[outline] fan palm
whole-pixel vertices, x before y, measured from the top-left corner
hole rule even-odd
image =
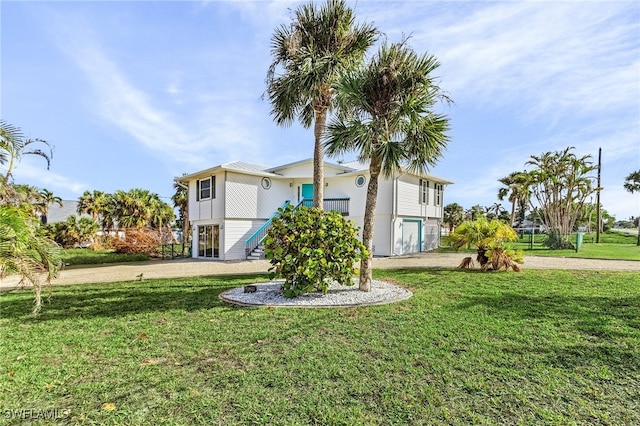
[[[474,220],[466,221],[459,225],[449,237],[453,246],[456,250],[463,246],[475,246],[477,251],[477,255],[476,259],[479,263],[482,269],[485,270],[491,267],[496,270],[501,268],[519,270],[514,261],[521,261],[521,255],[504,247],[504,243],[517,240],[517,235],[512,227],[496,219],[489,221],[485,216],[481,216]],[[464,260],[460,267],[467,267],[465,264]]]
[[[321,208],[323,203],[324,151],[321,141],[328,115],[332,108],[335,94],[334,84],[345,70],[361,63],[367,50],[377,40],[377,30],[369,25],[355,25],[353,11],[346,6],[345,0],[329,0],[320,8],[311,3],[301,6],[295,10],[292,22],[288,25],[283,25],[276,29],[271,41],[273,61],[269,68],[266,81],[268,98],[272,105],[271,113],[278,125],[290,125],[296,119],[307,129],[314,123],[314,207]]]
[[[358,160],[369,163],[370,180],[368,184],[363,231],[363,242],[369,254],[361,260],[359,289],[369,291],[371,286],[374,225],[379,176],[388,177],[405,167],[414,172],[424,172],[428,166],[436,163],[447,143],[448,118],[433,112],[432,108],[439,101],[447,98],[435,83],[432,74],[440,65],[434,56],[425,54],[419,56],[403,42],[389,45],[384,43],[369,64],[345,74],[338,84],[338,102],[341,114],[329,123],[325,146],[329,155],[335,156],[354,151],[358,152]]]

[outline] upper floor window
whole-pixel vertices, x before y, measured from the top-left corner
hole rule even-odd
[[[420,204],[428,204],[429,200],[429,181],[420,179],[419,183],[420,191],[419,196],[419,200]]]
[[[200,201],[200,200],[213,199],[215,198],[215,176],[206,179],[202,179],[197,181],[197,200]]]
[[[435,190],[435,194],[434,205],[438,206],[442,205],[442,197],[443,185],[441,184],[435,184],[434,186]]]

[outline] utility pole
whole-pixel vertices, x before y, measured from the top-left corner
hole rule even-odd
[[[598,161],[597,185],[597,192],[596,196],[597,210],[596,239],[596,243],[600,243],[601,221],[602,221],[601,216],[600,198],[601,180],[601,148],[599,148]]]

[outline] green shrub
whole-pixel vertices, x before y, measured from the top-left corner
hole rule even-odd
[[[285,297],[292,298],[311,291],[319,291],[326,293],[333,281],[343,285],[354,285],[352,278],[356,273],[355,265],[363,255],[368,255],[364,246],[357,238],[358,229],[352,222],[346,220],[339,212],[326,212],[320,209],[303,207],[295,209],[292,205],[284,209],[279,209],[279,216],[273,220],[272,225],[265,240],[265,252],[272,266],[269,270],[271,279],[281,277],[285,279],[283,291]]]

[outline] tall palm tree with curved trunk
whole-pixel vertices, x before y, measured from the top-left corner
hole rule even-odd
[[[328,155],[333,156],[355,151],[360,161],[369,163],[369,177],[363,229],[363,242],[369,254],[361,260],[359,288],[364,291],[371,291],[374,224],[379,176],[387,177],[405,168],[414,172],[423,172],[440,158],[449,139],[445,132],[450,128],[448,118],[433,111],[434,106],[440,101],[449,99],[434,81],[433,73],[440,64],[434,56],[426,54],[418,55],[405,42],[390,44],[384,43],[369,64],[345,74],[338,84],[338,95],[339,115],[328,124],[325,145]]]
[[[623,185],[626,190],[631,193],[640,192],[640,170],[638,170],[629,174],[625,179],[625,181]],[[637,245],[640,246],[640,220],[638,226],[638,230]]]
[[[377,30],[368,24],[360,25],[355,24],[354,14],[344,0],[327,0],[325,5],[318,7],[311,3],[303,5],[296,9],[291,23],[276,29],[271,41],[272,62],[267,73],[267,94],[272,107],[271,113],[278,125],[285,126],[291,125],[296,118],[306,129],[314,125],[314,193],[313,206],[319,208],[323,207],[324,177],[324,150],[321,139],[324,133],[328,115],[332,110],[335,94],[335,83],[343,72],[361,63],[367,50],[377,39]]]
[[[524,207],[526,206],[531,195],[529,188],[529,182],[527,172],[513,172],[497,181],[506,186],[499,189],[498,194],[498,200],[503,201],[506,197],[512,205],[511,214],[511,221],[510,226],[514,226],[516,210],[519,207]]]

